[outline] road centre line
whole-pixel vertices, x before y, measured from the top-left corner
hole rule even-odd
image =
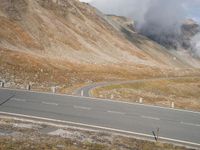
[[[91,110],[91,108],[89,107],[80,106],[74,105],[73,107],[76,109],[89,110]]]
[[[115,103],[128,104],[137,106],[141,106],[155,108],[168,110],[173,111],[184,112],[189,113],[200,114],[200,112],[196,111],[187,110],[181,109],[174,109],[166,107],[157,106],[153,105],[143,104],[133,103],[120,101],[105,99],[96,98],[90,97],[84,97],[72,95],[61,94],[55,93],[55,94],[47,92],[41,92],[33,91],[29,91],[21,89],[4,88],[0,88],[0,90],[6,90],[13,91],[26,92],[28,93],[43,94],[51,95],[64,96],[78,98],[82,98],[81,100],[85,99],[93,101],[95,100],[98,101],[100,100],[106,102],[111,102]]]
[[[107,111],[108,113],[117,114],[125,115],[125,113],[116,111],[109,111],[111,110]]]
[[[160,118],[153,117],[149,116],[141,116],[142,118],[154,120],[160,120]]]
[[[185,122],[180,122],[181,124],[186,125],[193,126],[200,127],[200,124],[189,123]]]
[[[26,102],[28,100],[23,99],[13,98],[10,100],[15,101],[22,102]]]
[[[52,103],[43,101],[42,104],[51,105],[58,106],[58,104],[56,103]]]

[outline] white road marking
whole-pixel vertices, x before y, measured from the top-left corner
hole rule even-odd
[[[74,105],[76,106],[72,106],[76,109],[89,110],[91,110],[91,108],[82,106],[78,106]]]
[[[21,89],[16,89],[6,88],[2,88],[0,87],[1,90],[17,91],[22,92],[32,93],[41,94],[54,95],[61,96],[70,97],[79,98],[83,98],[79,100],[81,100],[85,101],[85,99],[92,101],[96,100],[97,101],[102,100],[100,101],[109,102],[117,103],[126,104],[134,105],[139,106],[137,105],[141,106],[155,108],[169,110],[174,111],[185,112],[197,114],[200,114],[200,112],[180,109],[174,109],[166,107],[152,105],[146,104],[141,104],[128,102],[118,101],[106,99],[95,98],[91,97],[84,97],[71,95],[61,94],[54,94],[46,92],[45,92],[29,91]]]
[[[142,118],[154,120],[160,120],[160,118],[153,117],[149,116],[141,116]]]
[[[193,126],[200,127],[200,124],[189,123],[185,122],[180,122],[181,124],[186,125]]]
[[[108,113],[117,114],[125,115],[125,113],[116,111],[107,111]]]
[[[28,100],[23,99],[13,98],[10,100],[21,102],[26,102]]]
[[[47,121],[51,121],[59,123],[64,123],[68,124],[81,126],[85,127],[94,128],[98,129],[111,131],[114,132],[120,132],[126,134],[130,134],[134,135],[147,137],[150,138],[154,138],[154,136],[147,134],[140,133],[129,131],[117,129],[105,127],[92,125],[87,124],[79,123],[68,121],[53,119],[41,117],[32,116],[28,115],[20,114],[5,112],[0,111],[0,114],[15,116],[20,117],[24,117],[29,118],[42,120]],[[188,144],[196,146],[200,146],[200,143],[197,143],[186,141],[174,139],[163,137],[159,137],[160,140],[170,141],[172,142],[176,142],[184,144]]]
[[[58,104],[56,103],[52,103],[43,101],[42,103],[48,105],[58,106]]]

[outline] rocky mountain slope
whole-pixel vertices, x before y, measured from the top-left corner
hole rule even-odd
[[[69,86],[74,83],[80,83],[94,81],[134,78],[137,76],[159,75],[163,74],[163,70],[174,68],[190,68],[194,66],[182,60],[165,50],[165,48],[153,42],[147,38],[135,33],[131,20],[125,18],[121,19],[111,19],[86,3],[82,3],[76,0],[0,0],[0,70],[0,80],[13,81],[20,84],[33,82],[39,85],[42,82],[46,84],[68,83]]]
[[[145,63],[148,56],[146,56],[122,37],[102,18],[96,14],[95,9],[86,4],[83,4],[75,0],[60,0],[56,1],[52,0],[39,0],[35,1],[25,0],[1,0],[0,9],[1,7],[1,23],[0,36],[1,40],[0,47],[18,51],[31,52],[39,55],[68,60],[80,63],[92,63],[123,62],[127,61],[134,62]]]
[[[87,4],[79,2],[75,0],[39,0],[35,1],[25,0],[1,0],[0,9],[1,7],[1,29],[0,33],[1,41],[0,46],[7,49],[34,53],[39,55],[62,59],[82,63],[118,63],[131,62],[141,64],[155,65],[155,62],[148,55],[144,53],[137,47],[128,41],[115,30],[106,20],[96,13],[96,10]]]

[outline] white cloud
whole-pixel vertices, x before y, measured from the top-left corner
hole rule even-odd
[[[200,33],[198,34],[192,39],[191,43],[193,47],[193,50],[195,53],[196,54],[200,57]]]

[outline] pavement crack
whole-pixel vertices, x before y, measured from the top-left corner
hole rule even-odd
[[[15,97],[15,94],[14,94],[11,96],[1,103],[0,102],[0,106],[1,106],[10,100],[14,97]]]

